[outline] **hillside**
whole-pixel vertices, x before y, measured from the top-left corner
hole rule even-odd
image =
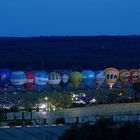
[[[9,68],[15,70],[21,69],[26,70],[30,69],[34,70],[45,69],[43,70],[66,69],[70,69],[79,70],[88,68],[89,69],[103,69],[109,66],[112,66],[118,68],[140,68],[140,36],[95,36],[91,37],[42,37],[20,38],[0,38],[0,68]]]

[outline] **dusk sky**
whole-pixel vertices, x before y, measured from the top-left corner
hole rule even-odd
[[[0,36],[30,36],[51,35],[123,35],[140,34],[140,0],[0,0]]]

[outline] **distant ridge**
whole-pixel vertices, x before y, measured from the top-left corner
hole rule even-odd
[[[80,70],[85,69],[103,69],[110,66],[115,67],[120,69],[127,68],[140,68],[140,35],[132,35],[128,36],[50,36],[44,37],[46,36],[34,37],[0,37],[0,68],[9,68],[15,70],[21,69],[26,70],[30,69],[33,70],[42,70],[42,63],[43,65],[43,70],[66,69]]]

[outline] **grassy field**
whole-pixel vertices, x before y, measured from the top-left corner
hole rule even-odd
[[[7,91],[7,94],[3,94],[3,91],[0,91],[0,98],[7,97],[11,98],[12,97],[29,97],[27,96],[31,97],[33,96],[36,97],[41,97],[41,98],[51,94],[64,93],[68,94],[73,92],[74,93],[78,93],[76,94],[82,93],[86,93],[88,95],[92,95],[96,96],[104,94],[110,94],[116,92],[114,93],[118,93],[122,91],[126,94],[129,93],[133,92],[135,91],[131,88],[125,88],[121,89],[119,88],[115,88],[111,90],[107,88],[106,88],[99,90],[95,89],[91,89],[87,90],[86,89],[74,90],[70,90],[54,91],[46,91],[46,90],[41,92],[35,91],[33,91],[30,93],[27,92],[22,90],[21,91],[17,91],[16,94],[13,94],[13,90]]]
[[[52,95],[62,94],[63,97],[64,94],[69,95],[73,93],[78,94],[82,93],[86,93],[86,95],[90,95],[97,99],[97,100],[103,98],[104,96],[111,95],[115,97],[113,98],[117,98],[128,99],[128,95],[131,93],[134,93],[134,90],[131,88],[127,88],[123,89],[115,88],[111,90],[110,91],[107,87],[106,89],[98,90],[94,89],[86,90],[82,89],[84,90],[75,90],[77,91],[71,90],[64,90],[56,92],[55,90],[55,92],[51,91],[44,91],[42,92],[32,91],[32,93],[28,93],[24,91],[18,91],[17,94],[13,94],[13,91],[8,91],[8,94],[3,94],[1,90],[0,99],[7,98],[18,98],[26,100],[34,101],[35,100],[42,99],[47,96],[49,97],[50,95],[52,98]],[[120,94],[120,93],[122,93],[121,97]]]

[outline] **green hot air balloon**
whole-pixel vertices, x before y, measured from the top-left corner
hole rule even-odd
[[[76,71],[75,71],[71,73],[70,78],[71,82],[76,90],[76,87],[77,89],[80,84],[82,80],[82,74],[80,72]]]

